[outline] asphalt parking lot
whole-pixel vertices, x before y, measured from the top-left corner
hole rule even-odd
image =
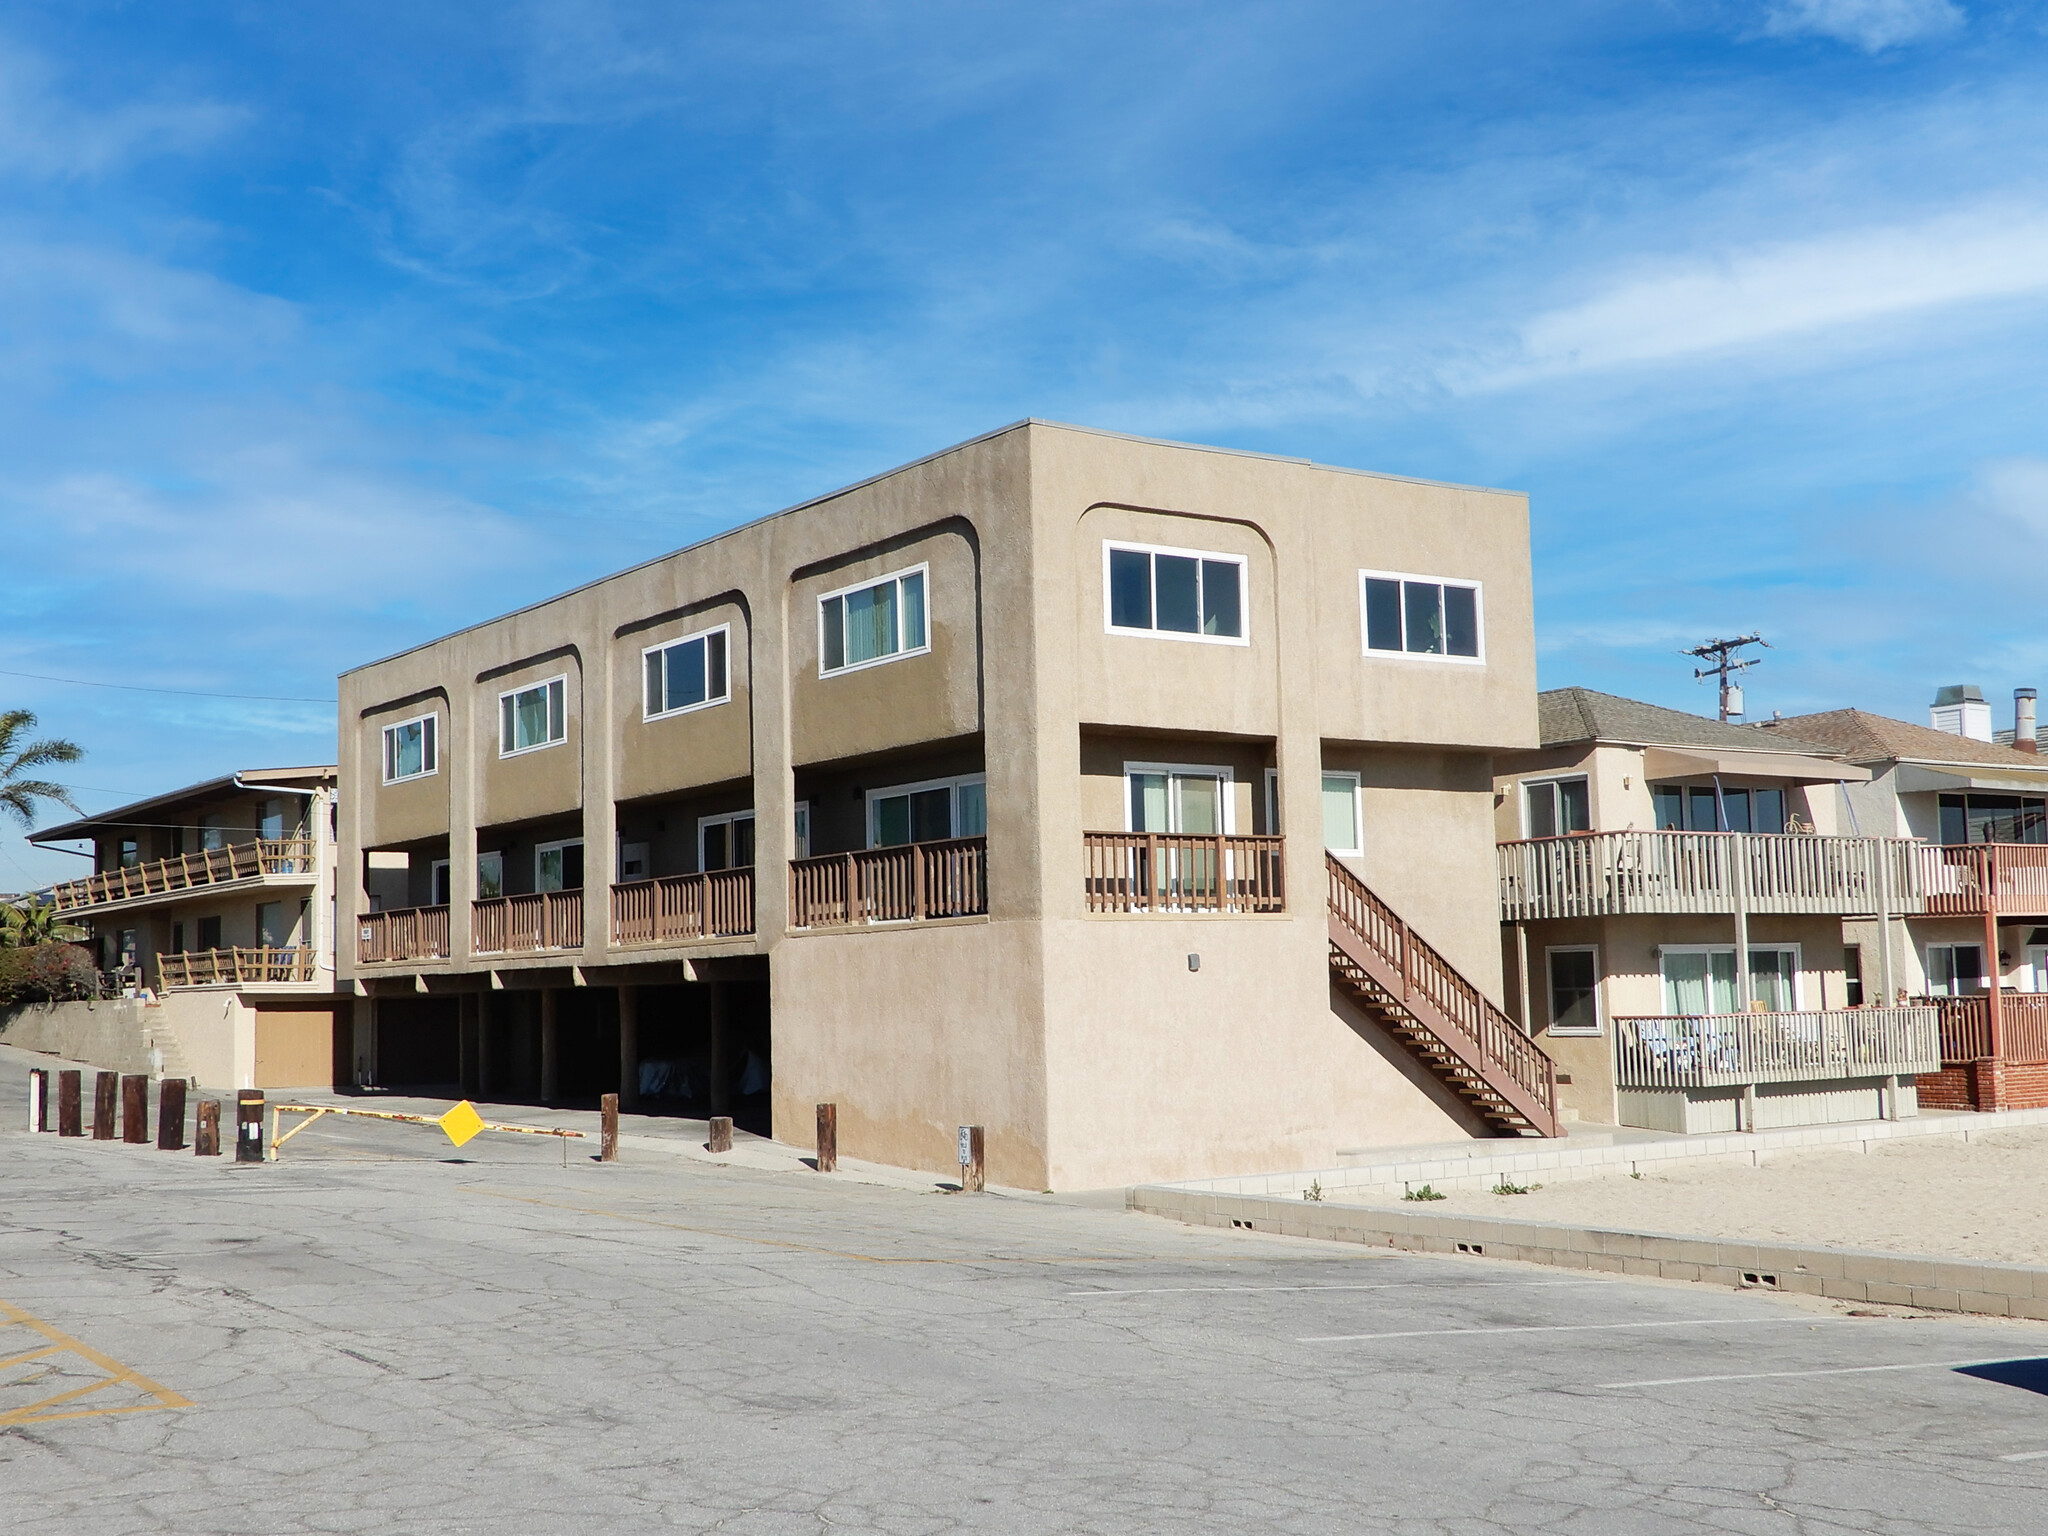
[[[897,1189],[641,1153],[613,1166],[521,1138],[483,1136],[457,1154],[421,1127],[322,1123],[272,1167],[24,1133],[10,1102],[0,1151],[0,1525],[23,1532],[801,1531],[1599,1533],[2040,1532],[2048,1521],[2048,1326],[1960,1318],[1862,1317],[1794,1298],[1569,1275],[1484,1260],[1420,1258],[1210,1230],[1052,1200]]]

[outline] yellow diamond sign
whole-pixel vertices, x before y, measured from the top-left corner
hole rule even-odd
[[[447,1135],[454,1146],[459,1148],[485,1128],[485,1124],[471,1103],[465,1100],[456,1105],[436,1122]]]

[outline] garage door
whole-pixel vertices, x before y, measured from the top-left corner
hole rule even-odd
[[[314,1009],[257,1009],[255,1039],[255,1086],[260,1088],[332,1086],[336,1059],[336,1010],[330,1006]]]

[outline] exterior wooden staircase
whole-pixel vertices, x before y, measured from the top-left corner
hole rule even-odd
[[[1397,1036],[1501,1136],[1559,1135],[1554,1065],[1524,1032],[1334,857],[1328,857],[1330,963],[1333,975],[1373,1019]]]

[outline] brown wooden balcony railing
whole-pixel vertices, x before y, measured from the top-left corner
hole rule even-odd
[[[236,948],[167,954],[158,957],[159,978],[162,989],[222,984],[245,985],[304,982],[317,979],[317,956],[309,946]]]
[[[1084,831],[1084,887],[1087,911],[1103,913],[1259,913],[1284,911],[1284,837],[1273,835],[1222,836]]]
[[[1938,884],[1930,891],[1926,911],[1946,915],[1981,915],[1989,905],[1999,915],[2048,918],[2048,844],[1994,843],[1937,847],[1929,850],[1938,860]]]
[[[981,915],[987,912],[986,837],[972,837],[864,850],[790,862],[790,927],[819,928]]]
[[[611,888],[611,943],[621,946],[643,945],[751,934],[755,929],[753,868],[741,868],[615,884]]]
[[[65,912],[188,889],[250,880],[263,876],[313,875],[316,844],[309,838],[253,840],[105,871],[55,886],[50,894],[58,911]]]
[[[515,953],[582,948],[584,941],[584,894],[580,889],[534,893],[475,901],[472,910],[472,951],[477,954]]]
[[[1852,915],[1878,912],[1881,902],[1893,915],[1931,910],[1927,893],[1942,886],[1941,850],[1912,839],[1783,834],[1632,831],[1590,833],[1501,843],[1497,849],[1502,919],[1510,922],[1562,917],[1673,914],[1763,913]]]
[[[372,912],[358,918],[358,963],[367,964],[423,959],[446,958],[449,954],[449,909],[446,905]]]
[[[1939,1014],[1942,1062],[1954,1067],[1985,1059],[2020,1063],[2048,1063],[2048,994],[2000,991],[2001,1041],[1994,1042],[1986,995],[1925,999]]]
[[[1936,1009],[1925,1005],[1826,1010],[1616,1018],[1614,1022],[1617,1086],[1626,1089],[1691,1089],[1791,1082],[1822,1082],[1913,1075],[1938,1069],[1941,1053]]]

